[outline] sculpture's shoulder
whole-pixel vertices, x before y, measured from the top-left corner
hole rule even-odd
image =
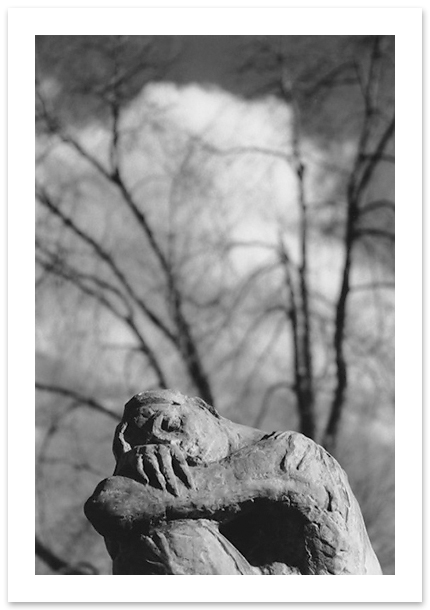
[[[305,464],[305,458],[308,458],[308,461],[315,460],[324,463],[327,467],[340,468],[338,463],[323,447],[313,440],[301,433],[294,431],[276,431],[266,434],[262,437],[261,441],[271,445],[278,445],[283,448],[288,452],[290,461],[296,456],[300,461],[300,465],[302,468]]]
[[[316,465],[325,470],[336,470],[343,471],[335,459],[321,446],[313,440],[298,432],[294,431],[277,431],[264,435],[261,440],[261,444],[267,447],[267,450],[276,455],[280,453],[284,456],[285,462],[285,468],[294,471],[304,471]]]

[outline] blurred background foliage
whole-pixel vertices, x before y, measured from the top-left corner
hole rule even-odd
[[[110,561],[101,540],[83,516],[82,505],[100,480],[111,474],[114,464],[110,446],[114,427],[128,398],[138,391],[166,386],[204,398],[230,419],[266,430],[296,429],[325,445],[343,465],[361,506],[374,547],[386,574],[394,573],[394,38],[357,36],[37,36],[36,41],[36,481],[36,573],[103,574],[110,572]]]

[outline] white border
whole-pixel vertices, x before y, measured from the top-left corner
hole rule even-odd
[[[393,602],[421,602],[421,360],[421,41],[421,9],[341,8],[199,8],[9,9],[9,90],[9,209],[9,386],[9,601],[20,602]],[[328,577],[321,577],[304,586],[302,577],[273,578],[266,584],[258,577],[194,577],[178,577],[172,582],[153,577],[67,576],[34,576],[34,484],[33,480],[34,328],[34,34],[141,34],[394,34],[396,38],[396,133],[397,155],[396,189],[397,209],[397,305],[396,358],[397,446],[399,453],[396,474],[396,575],[380,577],[344,577],[335,583]]]

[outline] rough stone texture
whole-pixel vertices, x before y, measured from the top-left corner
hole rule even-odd
[[[269,434],[230,422],[201,400],[167,390],[137,394],[126,404],[122,420],[116,429],[113,447],[117,465],[113,476],[101,482],[85,505],[85,514],[102,537],[112,558],[114,574],[273,574],[339,575],[346,574],[381,574],[380,566],[370,544],[359,507],[350,489],[346,475],[337,462],[321,447],[301,434],[293,432],[277,432]]]

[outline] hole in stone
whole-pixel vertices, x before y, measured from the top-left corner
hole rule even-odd
[[[238,549],[252,566],[264,566],[278,561],[290,567],[296,567],[304,574],[307,570],[307,556],[305,546],[305,536],[304,527],[307,521],[297,510],[263,500],[250,503],[244,509],[239,516],[220,526],[220,532]]]

